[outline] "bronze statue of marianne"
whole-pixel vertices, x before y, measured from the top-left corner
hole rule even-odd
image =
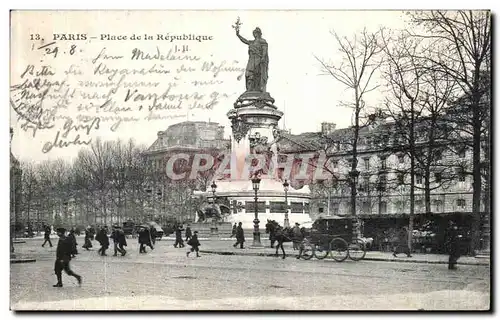
[[[246,79],[246,90],[249,91],[266,92],[266,88],[268,77],[268,65],[269,61],[268,54],[268,44],[262,37],[262,31],[257,27],[253,32],[254,40],[247,40],[239,34],[239,26],[237,23],[236,34],[242,42],[248,45],[249,60],[246,69],[245,77]]]

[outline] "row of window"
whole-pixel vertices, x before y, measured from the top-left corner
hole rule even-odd
[[[387,201],[379,201],[378,204],[378,211],[381,215],[387,213]],[[372,203],[368,202],[363,202],[362,207],[362,212],[367,213],[372,213]],[[433,204],[437,212],[443,211],[443,200],[434,200]],[[456,199],[456,206],[460,208],[466,208],[466,199]],[[330,209],[332,214],[338,214],[339,210],[339,203],[333,203]],[[405,206],[403,202],[396,202],[396,207],[398,211],[404,211]],[[415,200],[415,208],[420,208],[424,205],[422,200]],[[319,214],[324,213],[325,208],[321,207],[319,209]]]
[[[374,148],[389,145],[389,136],[385,136],[380,139],[378,144],[375,140],[370,138],[360,139],[361,144],[360,142],[359,146],[361,147],[365,146],[369,148]],[[339,152],[344,151],[349,149],[350,143],[343,143],[340,141],[338,141],[333,144],[333,151]],[[455,152],[460,158],[464,158],[466,154],[466,147],[462,146],[455,146]],[[442,157],[444,150],[440,149],[436,149],[434,152],[435,160],[440,161]],[[393,138],[393,144],[397,145],[406,144],[401,141],[401,137],[395,136]],[[402,159],[399,159],[400,163],[404,163],[404,156],[401,156]]]
[[[380,167],[382,170],[387,169],[387,165],[386,162],[387,158],[385,157],[380,157],[379,155]],[[435,151],[434,156],[434,160],[437,161],[441,161],[442,159],[442,153],[444,152],[437,150],[439,151]],[[460,148],[457,152],[459,158],[465,158],[466,154],[466,149],[464,148]],[[363,158],[364,168],[366,170],[370,170],[370,158]],[[405,154],[398,154],[397,156],[399,165],[400,164],[404,164],[405,162]],[[338,168],[338,160],[332,161],[334,169]],[[353,159],[347,159],[350,163]]]
[[[364,176],[358,190],[361,191],[370,191],[370,176]],[[386,174],[379,174],[378,187],[381,191],[385,190],[387,182],[387,178]],[[456,172],[458,181],[463,182],[465,181],[466,175],[462,168],[457,168]],[[405,182],[405,174],[401,173],[397,173],[397,184],[402,186]],[[441,171],[433,173],[435,183],[441,183],[443,177]],[[415,185],[423,185],[423,175],[419,174],[415,174]]]
[[[265,213],[267,208],[272,212],[281,213],[285,213],[287,209],[285,202],[270,202],[269,205],[266,205],[265,201],[257,201],[257,208],[259,213]],[[289,209],[289,213],[309,213],[309,204],[307,203],[295,202],[291,202]],[[244,209],[247,213],[255,211],[255,202],[249,201],[245,203]],[[239,211],[238,208],[234,208],[234,212]]]

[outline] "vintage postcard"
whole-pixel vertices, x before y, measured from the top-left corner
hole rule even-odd
[[[431,310],[490,310],[491,160],[491,11],[274,11],[270,10],[128,11],[13,11],[10,22],[10,232],[11,236],[10,305],[12,310]]]

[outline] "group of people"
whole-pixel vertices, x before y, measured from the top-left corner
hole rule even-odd
[[[57,283],[52,287],[62,287],[62,271],[64,271],[70,276],[75,277],[81,286],[82,281],[82,277],[71,270],[69,263],[78,253],[74,227],[72,228],[66,236],[67,230],[64,228],[57,228],[57,234],[59,238],[56,251],[56,259],[54,269],[57,279]],[[94,237],[100,244],[98,252],[101,256],[106,256],[106,251],[109,247],[110,243],[109,239],[112,238],[114,245],[114,256],[118,255],[125,256],[127,252],[124,248],[127,244],[125,233],[119,225],[113,225],[111,234],[108,238],[108,226],[102,226]],[[140,253],[146,253],[146,246],[148,246],[153,250],[154,248],[150,230],[142,226],[137,229],[138,235],[138,241],[140,245]],[[196,252],[196,256],[200,258],[199,251],[200,243],[198,239],[198,231],[191,232],[189,224],[186,230],[186,243],[192,247],[186,252],[187,258],[191,252]],[[92,241],[94,236],[92,228],[88,227],[85,231],[85,242],[82,247],[88,250],[92,247]],[[49,225],[45,229],[45,237],[42,247],[48,242],[51,248],[53,246],[50,239],[51,229]],[[184,246],[181,236],[179,241],[177,235],[179,229],[182,233],[182,225],[176,229],[176,244],[181,244],[183,248]]]
[[[462,236],[457,225],[452,221],[450,221],[445,236],[445,245],[449,254],[448,267],[449,270],[456,270],[457,261],[460,257],[462,253],[462,244],[461,240]],[[403,227],[400,232],[398,236],[398,242],[394,248],[393,255],[396,258],[399,253],[403,253],[407,255],[407,257],[412,257],[408,244],[409,237],[407,228]]]
[[[177,248],[182,248],[186,245],[184,245],[184,241],[182,235],[182,231],[184,231],[183,226],[181,225],[176,225],[175,227],[174,225],[175,235],[175,240],[174,247]],[[190,224],[188,224],[185,230],[185,241],[188,242],[193,236]]]
[[[234,224],[232,229],[232,233],[231,237],[235,237],[237,242],[232,246],[236,248],[239,244],[241,250],[242,248],[243,250],[243,245],[245,241],[244,232],[243,228],[242,227],[242,222],[239,222],[238,225]]]
[[[200,243],[198,239],[198,231],[192,232],[190,225],[188,224],[185,230],[185,240],[187,244],[191,246],[190,250],[185,254],[189,257],[190,252],[196,252],[196,257],[200,257],[199,253],[199,249]],[[184,230],[182,225],[177,225],[174,227],[175,231],[175,237],[174,248],[181,248],[185,247],[184,242],[182,235],[182,231]]]
[[[233,247],[237,248],[239,246],[240,250],[241,249],[245,248],[243,246],[245,241],[244,230],[242,227],[242,222],[237,223],[239,224],[234,223],[232,230],[231,238],[234,237],[236,238],[236,243],[233,244]],[[293,249],[295,250],[299,250],[301,240],[303,239],[303,235],[302,230],[299,223],[295,223],[295,225],[291,230],[291,231],[293,235]],[[270,233],[270,239],[268,240],[271,240],[271,235]]]
[[[71,228],[67,236],[64,236],[66,237],[69,244],[70,250],[70,256],[73,258],[78,254],[77,245],[75,233],[75,229]],[[45,227],[44,225],[44,241],[42,245],[43,248],[47,242],[51,248],[52,247],[53,247],[50,237],[52,230],[51,226],[46,225]]]

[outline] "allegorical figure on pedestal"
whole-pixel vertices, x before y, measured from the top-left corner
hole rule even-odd
[[[262,37],[262,31],[257,27],[253,32],[254,40],[247,40],[239,34],[240,26],[241,24],[239,18],[233,27],[236,31],[236,34],[242,42],[248,45],[249,60],[247,64],[245,76],[246,80],[246,88],[247,92],[251,91],[266,92],[266,88],[268,77],[268,65],[269,61],[268,52],[268,44]]]

